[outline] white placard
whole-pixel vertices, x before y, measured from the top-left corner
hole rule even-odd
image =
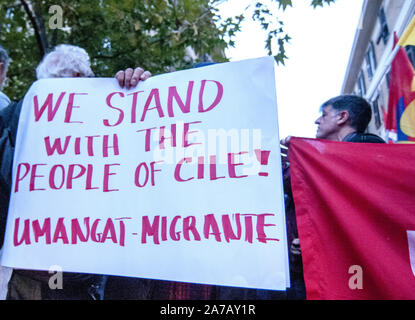
[[[25,96],[20,118],[13,169],[13,182],[2,261],[5,266],[46,271],[55,264],[64,271],[106,274],[284,291],[289,284],[288,263],[279,143],[274,61],[272,57],[256,59],[215,65],[152,77],[129,90],[119,88],[116,79],[96,78],[46,79],[35,82]]]

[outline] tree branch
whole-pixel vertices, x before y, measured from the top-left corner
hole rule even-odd
[[[28,3],[24,0],[20,0],[21,3],[26,13],[27,14],[32,25],[34,30],[36,39],[40,50],[41,56],[44,56],[47,51],[48,51],[49,47],[48,48],[48,43],[45,32],[43,23],[43,19],[36,17],[36,14],[39,14],[39,12],[34,14],[33,13]]]

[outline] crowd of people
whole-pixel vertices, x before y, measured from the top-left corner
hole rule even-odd
[[[290,136],[281,141],[283,159],[282,163],[290,266],[291,287],[285,292],[281,292],[183,283],[146,279],[87,274],[63,273],[63,289],[50,289],[49,284],[50,275],[47,271],[15,270],[0,266],[0,299],[18,300],[23,299],[188,299],[222,300],[227,299],[306,299],[306,292],[302,271],[301,248],[296,224],[295,207],[291,191],[289,154]],[[371,106],[365,99],[352,95],[342,95],[329,100],[321,105],[321,117],[314,122],[318,125],[316,138],[335,141],[373,143],[385,143],[382,139],[376,135],[365,133],[372,116]],[[6,222],[11,186],[11,176],[16,136],[22,101],[11,101],[1,90],[6,77],[10,59],[6,50],[0,46],[0,248],[2,247]],[[36,69],[36,78],[94,77],[89,57],[84,49],[71,45],[59,45],[44,57]],[[115,76],[120,86],[128,89],[149,78],[151,73],[138,67],[118,71]]]

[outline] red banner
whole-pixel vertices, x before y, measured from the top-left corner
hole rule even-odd
[[[364,299],[415,299],[415,145],[398,145],[351,143],[293,138],[290,147],[291,179],[297,218],[307,294],[307,299],[351,300]]]

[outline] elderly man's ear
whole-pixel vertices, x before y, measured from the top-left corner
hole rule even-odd
[[[135,87],[139,82],[140,81],[144,81],[150,77],[151,77],[151,73],[148,71],[146,71],[140,67],[138,67],[134,69],[130,68],[126,69],[125,71],[121,70],[116,73],[115,77],[122,88],[124,87],[128,89]]]
[[[345,110],[338,112],[338,117],[337,124],[340,125],[346,124],[349,121],[350,117],[349,112]]]

